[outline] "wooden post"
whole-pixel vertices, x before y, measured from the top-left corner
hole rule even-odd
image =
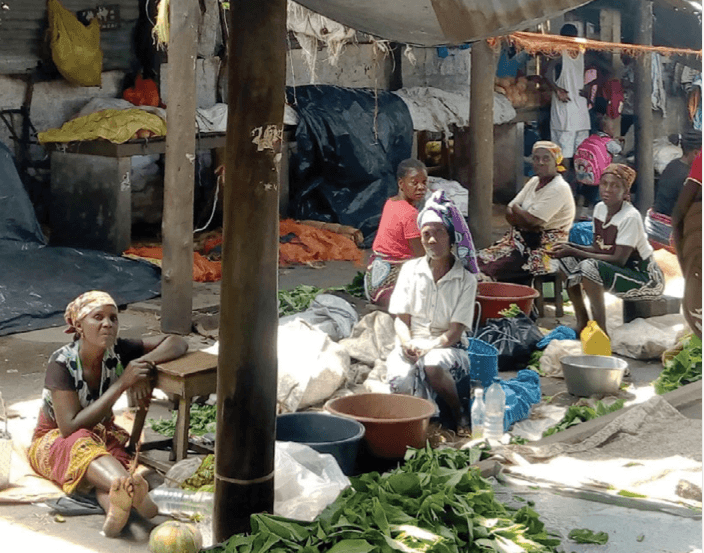
[[[644,216],[648,208],[652,207],[654,200],[653,126],[652,101],[651,55],[647,53],[638,56],[636,60],[634,80],[635,98],[635,133],[637,184],[636,199],[636,207]],[[644,45],[652,45],[652,38],[653,13],[651,0],[640,0],[636,3],[637,43]]]
[[[479,249],[489,246],[492,242],[492,208],[494,177],[493,167],[494,153],[494,125],[493,118],[494,82],[496,67],[494,52],[485,40],[473,42],[471,50],[471,63],[469,131],[468,143],[469,173],[467,182],[459,181],[469,189],[469,225],[475,245]],[[522,155],[522,152],[508,152],[509,156]],[[458,145],[456,144],[454,153],[458,154]]]
[[[170,0],[170,40],[168,46],[168,68],[167,83],[169,94],[167,108],[168,129],[166,139],[164,201],[162,224],[163,246],[161,331],[188,335],[192,328],[193,205],[196,143],[195,132],[196,91],[195,72],[198,21],[200,16],[198,3],[191,0]]]
[[[230,14],[230,33],[228,62],[229,104],[226,155],[226,177],[223,207],[224,214],[221,301],[217,395],[217,419],[214,516],[214,541],[220,542],[237,533],[249,530],[250,514],[273,511],[277,374],[278,276],[278,180],[276,169],[282,135],[285,79],[286,31],[286,0],[243,0]]]

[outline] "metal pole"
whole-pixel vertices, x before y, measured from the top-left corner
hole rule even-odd
[[[216,471],[214,515],[214,538],[219,543],[236,533],[249,530],[250,514],[273,511],[277,371],[278,189],[277,163],[281,146],[285,81],[286,31],[286,0],[241,0],[229,14],[230,30],[228,63],[229,103],[226,155],[226,174],[223,211],[224,216],[220,332],[217,389]]]

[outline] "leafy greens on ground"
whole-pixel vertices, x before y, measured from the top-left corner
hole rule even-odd
[[[676,389],[686,384],[697,381],[702,379],[702,344],[700,339],[693,334],[682,342],[682,350],[673,357],[665,361],[664,368],[657,380],[654,383],[656,393],[660,395]]]
[[[279,290],[278,294],[279,306],[279,317],[291,315],[304,311],[309,308],[316,296],[321,293],[340,291],[346,292],[355,297],[364,298],[364,273],[360,271],[356,274],[351,283],[345,286],[322,289],[311,285],[301,284],[291,290]]]
[[[546,437],[576,425],[599,417],[621,409],[625,403],[623,399],[620,399],[608,406],[599,400],[594,407],[573,405],[568,408],[566,413],[558,424],[550,428],[543,433],[543,437]]]
[[[193,435],[202,435],[210,432],[214,433],[216,424],[216,405],[204,405],[192,404],[190,410],[190,427],[189,432]],[[149,423],[152,429],[157,432],[168,437],[173,437],[175,431],[177,415],[177,411],[173,411],[171,419],[149,419]]]
[[[348,488],[311,523],[302,523],[267,514],[256,514],[251,517],[251,535],[236,534],[215,549],[216,553],[282,553],[286,552],[315,553],[321,551],[333,553],[383,553],[406,552],[449,553],[499,551],[554,552],[560,541],[547,533],[536,512],[526,506],[513,512],[496,499],[491,485],[471,463],[477,461],[481,453],[475,450],[433,449],[428,446],[419,450],[408,449],[405,465],[382,475],[374,471],[351,479],[353,485]]]
[[[607,543],[609,538],[608,534],[605,532],[594,532],[588,529],[574,529],[568,533],[568,538],[580,544],[596,544],[603,545]]]

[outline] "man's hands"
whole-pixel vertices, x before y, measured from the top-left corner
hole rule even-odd
[[[566,103],[570,101],[569,92],[565,89],[557,86],[555,91],[558,99],[562,102]]]

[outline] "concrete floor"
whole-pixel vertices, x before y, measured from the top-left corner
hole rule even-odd
[[[45,507],[34,505],[0,505],[0,534],[4,544],[28,548],[32,552],[46,549],[56,553],[66,551],[76,552],[107,551],[122,553],[146,551],[149,532],[156,523],[163,522],[167,517],[158,517],[151,523],[134,516],[119,539],[108,540],[99,533],[103,522],[103,515],[81,516],[57,522]],[[46,363],[51,353],[67,342],[62,327],[0,337],[0,389],[7,404],[11,406],[38,399],[42,388]],[[323,269],[296,266],[279,270],[279,285],[281,289],[290,289],[303,283],[323,288],[347,285],[363,267],[347,262],[328,262]],[[137,337],[159,333],[159,317],[161,298],[130,305],[120,316],[120,335],[124,337]],[[194,321],[206,321],[210,316],[210,324],[217,326],[220,283],[194,283]],[[657,377],[661,369],[659,362],[630,362],[631,374],[626,380],[640,386],[646,386]],[[554,317],[554,308],[547,304],[545,317],[539,320],[538,325],[552,329],[558,324],[574,324],[574,317],[568,313],[559,320]],[[542,378],[543,395],[556,395],[566,391],[563,379]],[[195,332],[187,336],[191,349],[201,349],[215,341]],[[150,418],[169,417],[168,401],[154,401],[149,414]],[[500,209],[494,214],[499,224],[495,232],[498,237],[502,231],[500,224],[502,214]],[[567,394],[562,394],[565,405],[576,400]],[[701,408],[697,414],[701,419]]]

